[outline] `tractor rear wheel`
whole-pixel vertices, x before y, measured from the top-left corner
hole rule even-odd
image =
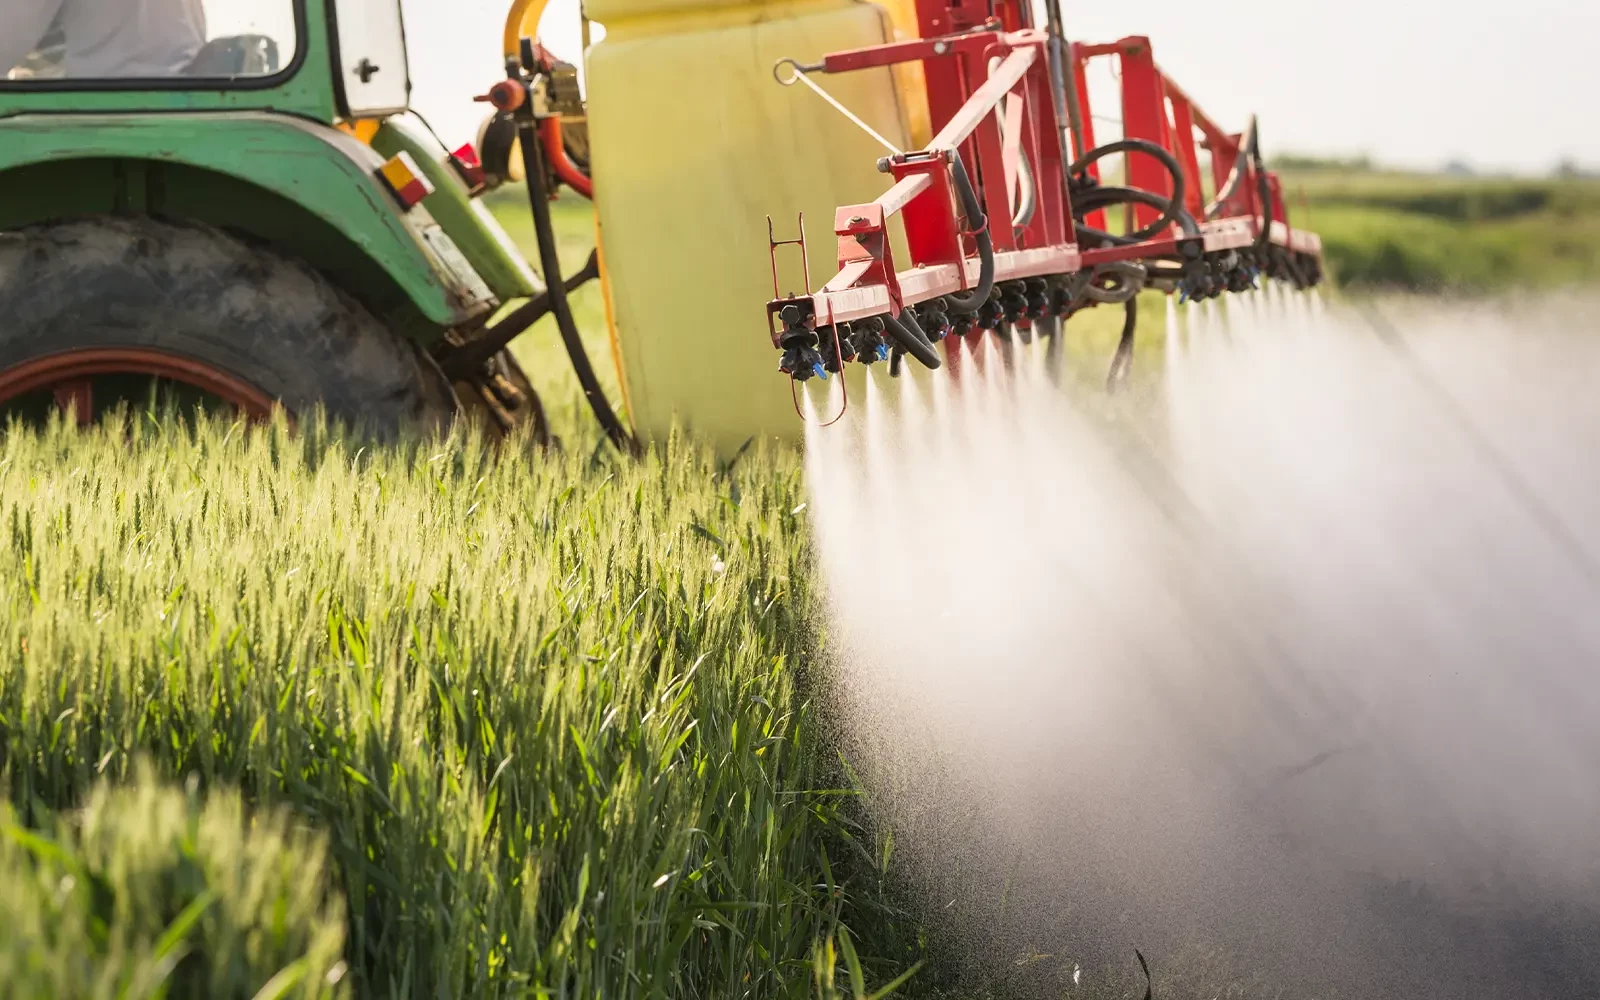
[[[448,382],[415,346],[390,333],[365,309],[309,267],[205,226],[167,223],[139,217],[98,217],[37,226],[0,236],[0,414],[37,415],[59,407],[87,424],[121,400],[142,401],[154,379],[186,400],[220,401],[255,418],[264,416],[279,402],[293,415],[322,403],[330,416],[381,434],[415,422],[432,423],[448,418],[457,408]]]

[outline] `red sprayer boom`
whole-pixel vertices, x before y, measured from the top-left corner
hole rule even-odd
[[[1018,1],[916,0],[922,38],[834,53],[809,66],[783,59],[773,70],[780,83],[816,85],[809,77],[921,60],[933,138],[921,151],[891,151],[877,163],[895,182],[878,200],[837,208],[838,273],[814,293],[783,297],[776,286],[767,308],[769,333],[781,354],[780,369],[798,381],[839,371],[846,362],[890,360],[894,372],[903,353],[932,369],[958,362],[962,340],[973,346],[986,333],[1058,341],[1064,319],[1096,304],[1124,304],[1132,324],[1137,294],[1148,288],[1194,300],[1253,289],[1260,274],[1302,289],[1322,281],[1321,240],[1313,233],[1290,229],[1279,179],[1265,168],[1254,121],[1238,134],[1222,130],[1160,69],[1144,36],[1096,46],[1066,41],[1054,0],[1045,28],[1034,27],[1031,7]],[[1085,67],[1100,57],[1120,62],[1122,139],[1096,146]],[[1100,161],[1116,153],[1126,156],[1126,182],[1103,182]],[[910,261],[897,261],[887,226],[896,214],[902,219]],[[1201,150],[1210,155],[1210,198],[1200,168]],[[1106,216],[1114,208],[1123,224],[1114,232]]]

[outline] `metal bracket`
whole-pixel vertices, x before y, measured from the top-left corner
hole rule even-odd
[[[838,238],[838,265],[841,271],[851,263],[864,262],[870,265],[858,279],[859,284],[882,283],[887,287],[892,315],[899,316],[903,301],[891,244],[886,229],[884,208],[879,202],[839,207],[835,219],[835,232]]]

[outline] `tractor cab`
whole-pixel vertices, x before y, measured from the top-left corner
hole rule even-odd
[[[20,25],[8,24],[11,41],[0,46],[0,69],[14,44],[25,44],[29,33],[39,33],[36,45],[3,73],[8,98],[0,106],[28,104],[22,95],[39,92],[76,93],[88,104],[102,103],[94,95],[166,95],[167,107],[285,108],[296,111],[329,112],[345,121],[371,120],[405,112],[410,90],[403,20],[398,0],[136,0],[125,4],[76,4],[67,0],[47,25],[28,25],[25,10]],[[124,100],[111,102],[124,107],[153,101]]]
[[[72,64],[67,61],[67,36],[62,15],[58,14],[36,48],[9,69],[6,78],[11,81],[80,79],[125,80],[183,76],[243,79],[274,76],[285,67],[284,50],[277,36],[252,32],[208,38],[203,24],[181,19],[165,28],[162,40],[176,56],[170,64],[112,66],[109,70],[96,66],[94,57],[76,54]],[[120,40],[114,32],[108,41],[111,59],[119,59],[117,48]],[[293,21],[288,26],[289,59],[293,59]]]

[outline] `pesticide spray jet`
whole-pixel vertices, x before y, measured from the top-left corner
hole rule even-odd
[[[1161,385],[1135,384],[1113,399],[1056,385],[1038,348],[989,341],[966,358],[960,379],[872,381],[852,419],[808,435],[808,476],[829,597],[845,744],[958,978],[1056,996],[1077,969],[1132,968],[1127,955],[1142,947],[1171,996],[1214,995],[1250,969],[1249,995],[1459,998],[1600,995],[1600,690],[1592,671],[1600,656],[1600,524],[1592,516],[1600,497],[1600,405],[1586,379],[1600,358],[1589,299],[1466,309],[1421,304],[1346,309],[1268,289],[1266,295],[1172,309]]]

